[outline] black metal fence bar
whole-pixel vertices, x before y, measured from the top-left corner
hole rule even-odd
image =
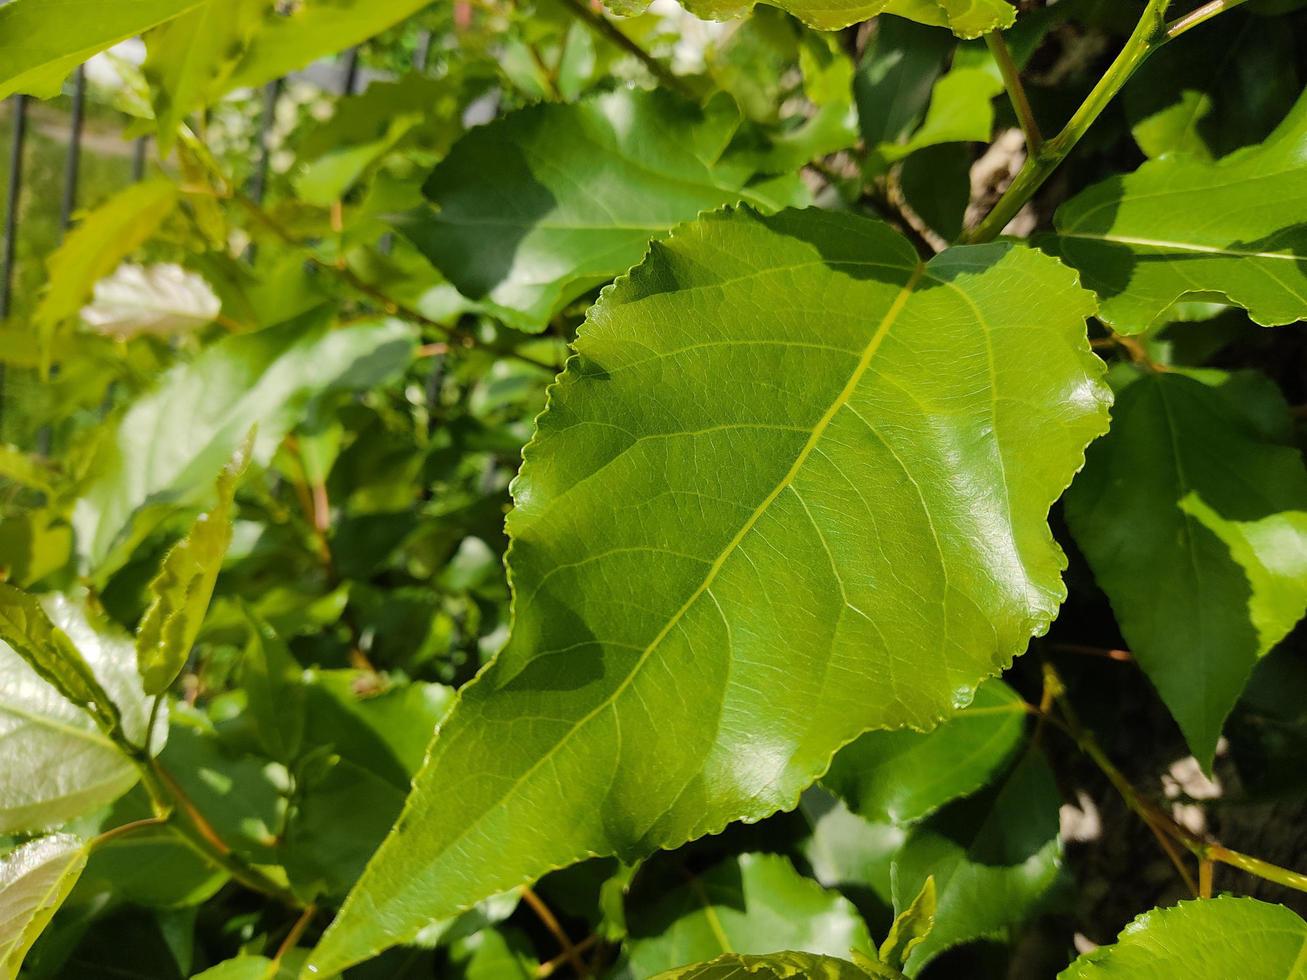
[[[17,231],[27,124],[28,96],[18,95],[10,99],[13,123],[9,180],[7,189],[4,228],[4,250],[0,260],[0,320],[9,315],[11,307],[11,296],[17,249]]]
[[[74,75],[74,90],[72,98],[70,132],[63,195],[61,203],[61,229],[65,234],[70,228],[77,203],[80,175],[81,154],[84,125],[86,90],[86,75],[84,66],[79,66]]]

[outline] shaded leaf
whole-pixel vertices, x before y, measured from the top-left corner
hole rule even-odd
[[[1228,375],[1206,374],[1208,384],[1174,371],[1141,376],[1131,371],[1116,375],[1124,384],[1108,437],[1091,449],[1085,470],[1066,497],[1066,514],[1070,529],[1109,599],[1129,647],[1178,722],[1195,756],[1208,769],[1226,716],[1233,707],[1257,659],[1285,636],[1307,609],[1307,471],[1300,452],[1260,432],[1234,404],[1248,402],[1245,396],[1226,397],[1218,386]],[[1287,406],[1279,402],[1280,424],[1287,422]]]
[[[1116,943],[1082,955],[1059,975],[1059,980],[1088,980],[1147,977],[1157,980],[1226,980],[1231,977],[1260,977],[1302,980],[1307,974],[1302,950],[1307,949],[1307,924],[1298,915],[1283,906],[1246,898],[1222,896],[1213,899],[1184,901],[1171,908],[1153,909],[1139,916],[1121,932]]]
[[[82,321],[94,331],[121,340],[128,340],[141,334],[166,335],[195,330],[209,324],[220,314],[221,302],[203,277],[174,264],[157,264],[149,267],[125,263],[111,275],[95,284],[92,302],[81,310]]]
[[[86,863],[87,851],[85,843],[71,834],[56,834],[30,841],[0,858],[0,977],[10,980],[16,977],[25,955],[69,893]]]
[[[841,745],[870,727],[929,726],[1046,628],[1063,596],[1061,555],[1044,521],[1049,507],[1081,464],[1084,445],[1104,428],[1108,394],[1085,338],[1083,318],[1093,307],[1068,270],[1038,252],[1008,244],[953,249],[922,267],[909,243],[878,221],[812,210],[766,217],[744,210],[711,215],[681,228],[595,306],[525,456],[508,525],[515,619],[511,639],[494,664],[464,688],[434,743],[403,816],[320,945],[317,966],[335,970],[469,904],[590,854],[616,854],[626,860],[792,806]]]
[[[1021,742],[1026,711],[1021,698],[999,679],[983,683],[971,705],[929,732],[891,731],[869,731],[840,751],[821,782],[844,798],[855,812],[870,820],[904,824],[918,821],[951,800],[978,790],[1004,768]]]
[[[914,830],[895,859],[893,888],[896,908],[906,908],[922,890],[928,877],[934,877],[937,895],[933,927],[909,953],[905,972],[914,977],[931,959],[946,949],[1020,924],[1033,913],[1058,876],[1060,867],[1059,809],[1061,800],[1048,767],[1037,754],[1024,756],[997,790],[953,805]]]
[[[772,4],[794,15],[811,26],[824,30],[841,29],[884,13],[893,14],[931,25],[949,26],[959,37],[973,38],[990,31],[1005,29],[1015,23],[1016,9],[1006,0],[769,0]],[[756,0],[681,0],[684,6],[699,17],[718,20],[740,17],[753,10]],[[623,14],[648,4],[648,0],[608,0],[609,5]]]
[[[764,954],[786,950],[818,954],[847,956],[853,947],[868,952],[873,948],[866,927],[848,900],[798,873],[785,857],[767,854],[745,854],[723,862],[692,878],[687,885],[665,892],[652,906],[627,909],[629,976],[645,978],[677,966],[709,960],[722,953]]]
[[[187,533],[165,556],[159,571],[148,587],[151,600],[139,624],[136,635],[137,662],[147,694],[160,694],[172,684],[186,662],[204,619],[223,560],[231,540],[235,489],[248,464],[253,433],[238,450],[217,479],[217,506],[198,518]]]
[[[544,104],[523,109],[468,132],[434,170],[423,189],[436,210],[414,212],[403,221],[400,228],[466,297],[492,304],[496,312],[520,329],[541,330],[557,307],[639,262],[650,240],[704,210],[741,200],[764,204],[744,187],[754,171],[720,160],[740,118],[730,99],[718,98],[704,110],[666,94],[621,90],[570,105]]]
[[[61,0],[57,16],[52,16],[47,0],[13,0],[0,9],[0,100],[18,91],[46,99],[58,96],[65,76],[96,53],[202,4],[206,0],[134,0],[130,2],[106,4],[101,0]]]
[[[248,698],[248,707],[260,743],[271,759],[290,765],[298,756],[303,739],[305,720],[305,694],[301,684],[302,670],[281,638],[251,610],[246,610],[250,620],[250,637],[244,653],[241,679]]]
[[[412,326],[393,320],[364,322],[332,330],[323,313],[312,313],[283,324],[225,338],[203,350],[192,362],[175,365],[125,411],[94,467],[95,476],[74,509],[73,520],[79,551],[88,565],[105,575],[107,558],[120,562],[139,538],[150,531],[161,515],[192,504],[205,493],[252,427],[259,426],[252,459],[265,464],[312,397],[328,391],[371,388],[392,376],[410,362],[415,336]]]
[[[1187,297],[1221,299],[1247,309],[1253,321],[1270,327],[1307,318],[1307,170],[1300,164],[1307,147],[1307,98],[1302,98],[1267,141],[1231,154],[1214,163],[1181,155],[1148,162],[1130,175],[1113,177],[1084,191],[1060,207],[1055,217],[1056,234],[1046,239],[1048,246],[1081,271],[1085,284],[1100,296],[1100,317],[1120,333],[1137,333],[1153,325],[1174,303]]]
[[[706,963],[673,969],[657,975],[653,980],[734,980],[745,977],[761,980],[788,980],[793,977],[808,980],[863,980],[872,975],[847,960],[798,952],[780,952],[763,955],[726,954]]]
[[[15,446],[0,443],[0,480],[8,481],[50,495],[54,495],[54,485],[57,474],[52,466],[42,458],[27,454]]]

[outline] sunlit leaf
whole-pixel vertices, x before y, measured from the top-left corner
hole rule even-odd
[[[17,975],[25,955],[69,893],[86,863],[87,845],[73,835],[64,833],[39,838],[22,845],[0,858],[0,975],[9,980]]]
[[[221,302],[204,278],[173,263],[146,266],[124,263],[110,276],[95,283],[92,302],[81,310],[82,321],[94,331],[117,339],[126,340],[142,334],[167,335],[198,329],[212,322],[221,311]]]

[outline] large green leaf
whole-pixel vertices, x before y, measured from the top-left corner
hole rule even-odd
[[[147,694],[160,694],[168,688],[180,672],[200,631],[224,557],[231,540],[235,488],[247,465],[251,443],[248,439],[224,469],[217,482],[218,501],[214,508],[199,517],[187,533],[165,556],[159,571],[148,587],[151,600],[138,626],[136,637],[137,660]]]
[[[1264,143],[1231,154],[1214,163],[1181,154],[1149,162],[1130,175],[1111,178],[1077,195],[1058,210],[1049,246],[1081,271],[1085,283],[1100,296],[1101,318],[1119,332],[1134,333],[1147,329],[1175,302],[1186,297],[1215,297],[1246,308],[1254,321],[1271,327],[1307,317],[1307,171],[1307,98],[1301,98],[1288,117]]]
[[[1059,980],[1095,980],[1147,978],[1151,980],[1228,980],[1233,977],[1302,980],[1307,977],[1307,922],[1285,907],[1248,898],[1223,896],[1212,899],[1181,902],[1174,907],[1147,911],[1123,929],[1116,943],[1084,954],[1059,975]]]
[[[897,18],[888,18],[880,21],[860,64],[853,84],[859,113],[859,127],[868,146],[899,143],[907,139],[921,121],[930,103],[932,91],[956,43],[947,33]]]
[[[0,833],[49,829],[112,801],[129,789],[138,778],[134,765],[112,744],[88,714],[65,699],[8,646],[0,642]],[[70,640],[116,706],[126,735],[137,744],[143,743],[149,706],[135,669],[135,653],[131,639],[93,621],[70,599],[51,595],[43,607],[55,627]],[[152,741],[155,748],[162,744],[166,721],[158,722]]]
[[[384,31],[430,4],[434,0],[302,0],[286,13],[271,11],[265,15],[264,24],[246,48],[239,62],[223,86],[224,91],[261,85],[302,68],[321,58],[343,51]]]
[[[69,893],[86,863],[87,851],[85,843],[71,834],[55,834],[28,842],[0,858],[0,977],[11,980],[17,975],[25,955]]]
[[[907,909],[932,876],[936,882],[937,896],[933,928],[909,953],[905,972],[914,976],[935,956],[950,947],[1014,927],[1030,916],[1055,882],[1060,868],[1059,808],[1061,800],[1048,767],[1038,755],[1030,755],[1020,760],[1001,785],[988,793],[953,805],[913,830],[894,860],[893,889],[896,908]]]
[[[166,154],[176,139],[178,126],[188,114],[211,101],[233,70],[272,5],[271,0],[203,0],[179,17],[152,30],[146,36],[148,55],[142,67],[155,112],[160,150]]]
[[[643,978],[677,966],[709,960],[723,953],[763,954],[787,950],[846,957],[854,947],[867,954],[873,949],[867,929],[848,900],[798,873],[784,856],[764,854],[747,854],[719,863],[681,887],[668,891],[650,907],[632,910],[627,916],[630,937],[627,945],[630,977]]]
[[[1204,375],[1204,382],[1175,371],[1141,376],[1133,371],[1116,376],[1124,384],[1109,436],[1090,450],[1087,467],[1066,498],[1067,521],[1099,584],[1108,595],[1125,639],[1179,724],[1197,758],[1209,768],[1224,719],[1234,705],[1257,659],[1288,633],[1307,608],[1307,472],[1300,452],[1269,436],[1247,416],[1248,393],[1225,375]],[[1280,399],[1279,416],[1287,428],[1288,410]]]
[[[746,977],[755,980],[789,980],[793,978],[805,980],[865,980],[872,975],[846,960],[800,952],[780,952],[764,955],[727,954],[705,963],[673,969],[657,975],[653,980],[741,980]]]
[[[754,171],[721,157],[740,120],[731,99],[720,96],[704,110],[664,93],[621,90],[574,104],[544,104],[526,108],[468,132],[435,169],[423,189],[435,208],[411,214],[401,229],[465,296],[490,303],[514,326],[535,330],[544,328],[556,307],[638,263],[650,239],[705,210],[741,200],[767,203],[743,187]]]
[[[90,710],[107,723],[112,723],[112,707],[108,696],[77,648],[65,633],[51,621],[36,596],[0,581],[0,640],[25,661],[39,677],[73,704]]]
[[[111,4],[100,0],[61,0],[54,6],[47,0],[14,0],[0,7],[0,100],[18,91],[42,98],[52,98],[58,94],[65,75],[96,53],[202,4],[206,0],[120,0]]]
[[[253,459],[266,464],[287,431],[299,420],[312,396],[334,390],[367,389],[389,378],[410,361],[415,337],[414,328],[395,320],[363,322],[333,330],[323,314],[313,313],[289,322],[249,333],[230,336],[208,347],[192,361],[174,366],[124,413],[95,466],[95,476],[75,508],[73,519],[80,551],[89,567],[103,566],[111,556],[121,560],[140,536],[152,529],[160,514],[191,503],[212,488],[214,479],[251,429],[258,425]]]
[[[1021,698],[1000,680],[983,683],[970,706],[929,733],[868,731],[839,752],[822,783],[842,796],[854,811],[871,820],[907,824],[925,817],[949,801],[980,789],[1003,768],[1021,741],[1026,710]]]
[[[509,523],[515,616],[511,639],[494,664],[464,689],[436,739],[403,815],[317,952],[321,970],[337,969],[487,896],[593,853],[635,857],[794,805],[840,746],[870,727],[930,726],[1046,628],[1064,594],[1059,572],[1065,561],[1046,525],[1047,510],[1082,463],[1085,444],[1105,428],[1108,393],[1083,331],[1092,302],[1067,269],[1040,253],[1011,243],[953,249],[923,266],[909,244],[881,222],[811,209],[762,217],[749,209],[713,214],[679,229],[593,309],[526,454]]]

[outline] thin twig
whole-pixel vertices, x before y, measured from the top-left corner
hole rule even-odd
[[[167,825],[168,817],[157,815],[127,823],[103,832],[91,839],[90,846],[92,850],[96,849],[116,839],[144,829]]]
[[[552,975],[563,965],[569,962],[569,953],[565,951],[546,962],[541,963],[537,969],[536,974],[537,980],[545,980]],[[599,939],[598,934],[592,934],[585,939],[575,944],[573,948],[576,953],[586,952],[598,943]]]
[[[1199,864],[1199,880],[1198,897],[1207,899],[1212,897],[1213,881],[1213,861],[1210,859],[1202,859]]]
[[[589,976],[589,971],[576,946],[561,926],[552,912],[539,896],[530,887],[523,887],[521,893],[523,898],[532,909],[545,927],[559,943],[562,950],[562,954],[579,977]]]
[[[1247,1],[1245,0],[1212,0],[1166,25],[1166,40],[1171,40],[1214,17]]]
[[[584,0],[562,0],[574,15],[597,33],[639,60],[659,82],[689,98],[695,98],[695,94],[685,82],[632,39],[604,14],[595,10]]]
[[[1135,659],[1130,652],[1125,650],[1112,648],[1104,648],[1080,644],[1054,643],[1049,646],[1055,650],[1102,658],[1120,662],[1131,662]]]
[[[1025,137],[1027,156],[1037,155],[1043,144],[1043,139],[1020,76],[1020,72],[1001,33],[996,31],[985,35],[985,41],[999,69],[1004,85]]]
[[[273,963],[280,963],[286,955],[295,947],[316,914],[318,908],[313,904],[308,904],[303,910],[292,925],[287,935],[279,946],[273,958]]]

